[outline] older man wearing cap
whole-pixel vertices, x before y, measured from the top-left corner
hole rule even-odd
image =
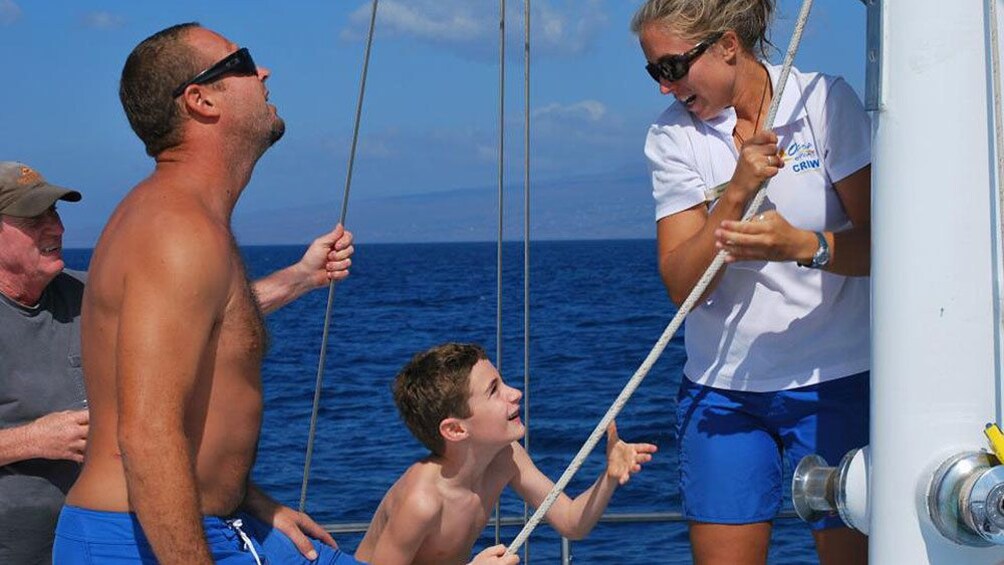
[[[73,202],[81,200],[80,192],[50,184],[34,169],[17,162],[0,162],[0,564],[32,565],[51,562],[55,525],[66,494],[77,478],[84,455],[89,421],[81,361],[80,316],[86,273],[65,270],[61,252],[63,228],[55,205],[58,200]],[[251,287],[262,312],[272,312],[308,291],[347,277],[353,251],[352,234],[339,226],[314,240],[298,263],[256,281]]]
[[[36,171],[19,162],[0,162],[0,531],[0,563],[31,564],[49,562],[55,524],[66,493],[76,478],[83,458],[88,422],[81,366],[79,324],[83,290],[83,273],[65,271],[61,255],[63,227],[55,206],[58,200],[73,202],[81,200],[81,193],[47,183]]]

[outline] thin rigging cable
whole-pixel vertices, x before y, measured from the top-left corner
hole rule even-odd
[[[999,38],[999,23],[996,6],[998,0],[987,0],[990,33],[991,53],[991,75],[993,82],[991,90],[993,103],[991,109],[994,119],[994,137],[995,145],[994,149],[996,165],[996,181],[998,191],[997,206],[997,212],[998,220],[1001,224],[1002,232],[997,234],[997,257],[1001,254],[1000,246],[1004,244],[1004,184],[1004,126],[1004,117],[1002,113],[1001,70]],[[997,391],[995,421],[1001,424],[1004,410],[1002,392],[1004,385],[999,367],[995,378]],[[998,316],[1004,316],[1004,308],[1000,301],[1002,289],[998,271],[996,290],[998,297]],[[1004,326],[1004,318],[998,320],[997,330],[999,341],[1001,331]]]
[[[502,316],[503,274],[502,270],[503,250],[503,235],[504,205],[503,194],[504,172],[505,130],[504,116],[505,108],[505,8],[506,0],[500,0],[499,25],[499,127],[498,150],[498,222],[497,245],[497,300],[496,331],[496,367],[500,374],[502,370]],[[495,504],[495,544],[501,543],[501,536],[500,503]]]
[[[525,429],[523,441],[525,450],[530,454],[530,258],[530,113],[530,17],[530,0],[524,0],[524,170],[524,286],[523,290],[524,314],[524,357],[523,361],[524,373],[523,408]],[[530,563],[530,547],[528,541],[524,548],[523,563]],[[524,501],[524,522],[529,518],[529,505]]]
[[[328,288],[328,293],[314,393],[299,504],[298,508],[301,512],[305,511],[310,469],[317,422],[329,333],[330,323],[335,291],[335,282],[331,281]],[[363,66],[362,71],[349,159],[348,164],[339,223],[344,227],[346,219],[348,203],[360,126],[370,56],[378,4],[378,0],[373,0]]]

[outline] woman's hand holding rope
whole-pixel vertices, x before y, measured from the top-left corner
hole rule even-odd
[[[796,228],[776,211],[772,210],[757,215],[748,222],[724,221],[715,232],[716,248],[727,252],[726,263],[753,260],[782,261],[809,261],[817,247],[817,240],[812,232]],[[744,143],[740,151],[735,172],[730,182],[733,189],[740,191],[740,197],[748,203],[762,183],[775,176],[784,165],[783,155],[778,151],[776,134],[770,131],[760,131]]]
[[[748,222],[724,221],[715,232],[716,248],[727,252],[726,263],[732,263],[738,261],[758,260],[775,261],[796,261],[809,262],[819,245],[813,232],[800,229],[793,226],[774,209],[757,215]]]
[[[784,161],[777,148],[778,137],[771,131],[759,131],[752,136],[743,144],[739,154],[736,168],[730,183],[730,189],[739,191],[743,202],[748,202],[764,182],[778,174],[779,170],[784,167]]]

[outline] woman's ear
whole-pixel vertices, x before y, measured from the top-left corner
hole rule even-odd
[[[734,30],[727,30],[716,43],[717,49],[722,55],[723,60],[730,64],[735,62],[739,54],[743,49],[742,44]]]

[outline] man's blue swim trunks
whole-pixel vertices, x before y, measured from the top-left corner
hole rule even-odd
[[[53,565],[95,565],[156,564],[157,560],[135,514],[97,511],[64,505],[57,525],[53,553]],[[204,517],[204,526],[206,537],[214,562],[223,565],[285,565],[290,564],[363,565],[351,556],[313,539],[319,558],[311,562],[303,556],[288,537],[245,513],[238,513],[229,518]]]

